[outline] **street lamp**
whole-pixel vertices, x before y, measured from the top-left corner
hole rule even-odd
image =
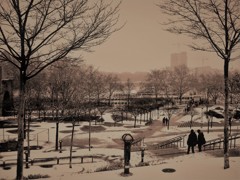
[[[132,136],[133,135],[126,133],[128,134],[124,134],[122,137],[123,142],[124,140],[124,174],[129,174],[130,163],[129,160],[130,162],[131,150],[131,145],[134,140]]]

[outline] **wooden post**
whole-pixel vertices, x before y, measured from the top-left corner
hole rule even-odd
[[[37,132],[37,134],[37,149],[39,145],[38,134]]]
[[[49,127],[48,130],[48,139],[47,143],[49,143]]]
[[[230,150],[232,146],[232,136],[230,136],[229,140],[230,138]]]

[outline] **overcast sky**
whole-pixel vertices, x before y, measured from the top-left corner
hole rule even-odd
[[[153,69],[164,68],[170,65],[170,60],[171,54],[186,51],[188,56],[188,67],[205,66],[209,65],[215,68],[223,69],[223,64],[221,59],[214,53],[209,54],[193,51],[186,45],[194,41],[183,36],[172,34],[163,30],[165,28],[159,23],[164,21],[164,18],[159,9],[155,4],[159,0],[123,0],[121,5],[120,16],[120,24],[126,22],[126,25],[122,29],[111,36],[108,41],[98,47],[94,48],[92,53],[84,53],[84,59],[86,63],[93,65],[101,71],[116,72],[128,72],[149,71]]]

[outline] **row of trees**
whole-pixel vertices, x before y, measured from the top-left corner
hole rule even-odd
[[[224,97],[224,87],[223,74],[220,72],[214,72],[206,74],[196,73],[192,72],[189,68],[184,65],[173,68],[175,69],[153,70],[148,73],[146,82],[142,83],[142,90],[144,90],[155,94],[156,102],[159,97],[164,97],[171,98],[173,94],[177,96],[181,105],[183,97],[187,92],[193,95],[198,94],[207,101],[211,101],[213,104],[217,104],[217,100],[222,100]],[[230,98],[229,100],[230,104],[237,104],[239,99],[239,82],[238,77],[239,79],[240,73],[238,72],[230,72],[229,77],[229,90]]]
[[[155,95],[156,100],[157,102],[158,97],[162,95],[163,95],[168,98],[173,94],[177,94],[178,98],[179,96],[180,103],[182,103],[182,98],[185,93],[189,91],[191,86],[190,84],[192,81],[190,79],[194,77],[190,75],[190,72],[188,68],[184,65],[183,66],[175,67],[174,71],[169,69],[163,70],[152,70],[147,76],[147,80],[145,84],[143,86],[144,89],[151,92]]]
[[[139,84],[142,85],[140,90],[148,91],[155,94],[155,101],[147,99],[142,99],[138,100],[133,97],[133,90],[137,89],[136,85],[129,79],[125,82],[121,82],[117,76],[117,75],[101,72],[91,66],[87,66],[83,64],[77,64],[73,61],[61,61],[50,67],[44,72],[33,78],[29,82],[26,87],[26,108],[39,111],[39,116],[43,115],[44,117],[51,112],[51,116],[57,121],[70,113],[80,115],[89,113],[89,108],[95,115],[97,107],[97,115],[101,115],[105,112],[100,109],[105,109],[107,108],[102,106],[110,105],[115,92],[119,92],[124,96],[118,97],[126,100],[126,106],[119,108],[115,111],[121,111],[132,114],[133,116],[137,114],[139,115],[148,112],[148,108],[153,108],[158,109],[158,106],[164,104],[163,97],[170,100],[173,94],[178,94],[181,103],[181,99],[185,93],[190,91],[194,94],[202,94],[206,98],[207,102],[211,101],[216,104],[218,99],[223,98],[223,82],[221,82],[222,76],[220,73],[204,74],[199,75],[193,73],[185,66],[179,66],[174,69],[156,70],[149,72],[144,82]],[[231,103],[237,107],[239,92],[239,73],[230,73],[230,91]],[[11,66],[7,68],[11,71]]]
[[[127,99],[128,105],[129,107],[132,92],[135,86],[133,82],[129,79],[125,82],[121,82],[118,76],[114,74],[101,72],[91,66],[87,66],[83,64],[78,65],[63,61],[56,64],[37,76],[30,80],[26,87],[26,101],[31,102],[31,106],[40,111],[42,110],[48,109],[61,111],[62,115],[64,115],[66,109],[71,109],[81,104],[90,102],[94,103],[98,106],[105,105],[111,106],[112,99],[115,92],[121,92]]]

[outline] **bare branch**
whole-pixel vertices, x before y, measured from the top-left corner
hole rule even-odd
[[[19,62],[18,66],[24,68],[27,73],[27,80],[33,77],[50,65],[66,56],[69,56],[71,51],[78,50],[90,51],[92,47],[99,45],[106,41],[111,34],[122,28],[115,28],[119,18],[118,13],[121,2],[115,2],[105,3],[107,2],[102,0],[94,3],[88,0],[61,0],[57,1],[51,0],[38,0],[18,1],[15,0],[11,1],[6,1],[6,6],[0,5],[0,20],[1,24],[0,37],[0,41],[2,52],[7,51],[13,58],[18,60]]]

